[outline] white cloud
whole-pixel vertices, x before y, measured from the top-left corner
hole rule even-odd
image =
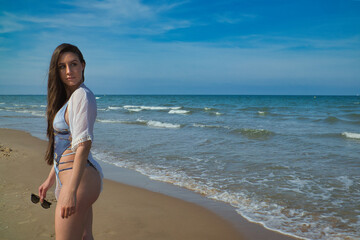
[[[156,12],[165,12],[173,9],[177,7],[185,4],[190,3],[190,0],[186,0],[186,1],[173,2],[170,4],[163,4],[156,7]]]
[[[40,13],[37,15],[18,15],[7,13],[0,17],[1,23],[0,28],[0,32],[20,31],[26,28],[31,29],[34,25],[42,29],[53,28],[65,31],[80,27],[93,31],[91,28],[104,28],[116,35],[124,35],[129,34],[146,35],[161,34],[171,30],[182,28],[187,28],[191,26],[191,22],[187,20],[168,19],[161,14],[181,5],[186,3],[186,1],[160,5],[156,6],[152,6],[143,4],[138,0],[119,0],[91,1],[80,0],[69,2],[63,2],[61,4],[70,5],[76,8],[70,12],[66,11],[59,11],[55,14]]]
[[[136,0],[114,0],[96,1],[77,0],[79,1],[63,2],[64,4],[75,6],[81,11],[99,12],[104,11],[102,12],[108,15],[111,15],[111,17],[121,18],[129,20],[134,20],[139,19],[150,18],[154,17],[154,10],[150,7],[141,3],[140,1]]]
[[[12,14],[7,12],[3,12],[2,16],[0,16],[0,33],[6,33],[20,31],[24,29],[23,25],[19,23],[17,18],[16,16]]]

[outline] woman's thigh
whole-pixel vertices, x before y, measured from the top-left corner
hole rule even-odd
[[[55,228],[56,240],[80,240],[82,237],[84,226],[86,214],[83,213],[78,211],[74,214],[72,215],[68,218],[62,218],[60,214],[60,209],[57,205],[55,217]]]
[[[83,234],[89,210],[90,210],[92,205],[97,199],[100,193],[101,184],[101,180],[99,174],[96,170],[91,167],[87,167],[84,172],[77,191],[76,198],[76,213],[67,218],[62,218],[60,206],[56,206],[55,219],[55,231],[57,240],[66,239],[81,239]],[[64,185],[68,183],[71,176],[72,169],[65,173],[60,178]],[[60,196],[62,193],[60,191]]]

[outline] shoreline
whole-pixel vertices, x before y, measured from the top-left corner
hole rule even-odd
[[[155,181],[130,169],[121,169],[122,180],[117,177],[119,168],[99,161],[103,168],[104,174],[108,179],[104,179],[104,189],[99,199],[94,205],[94,237],[100,239],[111,239],[116,236],[122,236],[128,239],[259,239],[279,240],[297,239],[268,229],[258,224],[250,222],[235,212],[233,208],[227,204],[208,199],[194,192],[166,183]],[[0,232],[4,239],[12,239],[12,234],[21,234],[17,229],[11,232],[11,226],[27,226],[28,233],[35,233],[34,237],[46,236],[39,230],[46,232],[47,239],[54,238],[53,219],[55,203],[50,210],[45,210],[31,203],[29,199],[24,200],[19,198],[28,196],[32,192],[37,193],[37,188],[46,177],[50,168],[43,162],[43,153],[45,152],[46,142],[31,135],[25,131],[8,129],[0,129],[1,161],[0,175],[1,185],[0,191],[4,197],[1,199],[2,217],[0,217]],[[5,207],[10,205],[17,201],[16,209],[8,208],[16,211],[23,210],[30,219],[20,221]],[[54,202],[53,189],[49,189],[47,200]],[[47,232],[40,222],[43,218],[47,219]],[[128,227],[119,229],[116,222]],[[12,149],[8,154],[5,148]],[[170,221],[162,220],[166,216]],[[146,226],[147,231],[140,231]],[[41,212],[41,218],[36,217]],[[15,195],[16,201],[11,199]],[[126,212],[127,219],[123,214]],[[16,239],[22,238],[17,235]],[[155,208],[159,212],[154,212]],[[33,235],[23,235],[28,237]]]
[[[286,234],[275,230],[269,229],[259,223],[251,221],[236,212],[236,209],[227,203],[211,199],[208,198],[198,193],[192,191],[188,189],[165,182],[153,180],[146,176],[134,170],[115,166],[109,163],[98,161],[102,168],[107,178],[113,181],[159,193],[186,201],[203,207],[213,212],[227,221],[235,227],[239,231],[240,231],[245,238],[250,240],[254,239],[284,240],[305,239]]]

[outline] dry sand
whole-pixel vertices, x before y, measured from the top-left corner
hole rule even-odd
[[[195,240],[226,240],[245,239],[241,233],[230,223],[207,209],[192,203],[143,189],[115,182],[105,179],[103,191],[94,206],[94,223],[93,230],[95,239],[156,240],[174,240],[178,239]],[[6,129],[0,129],[0,240],[43,239],[55,239],[54,228],[54,211],[56,202],[52,188],[49,190],[46,199],[53,203],[50,209],[44,209],[38,204],[33,204],[30,200],[31,193],[37,193],[38,186],[44,181],[50,171],[50,167],[44,161],[46,142],[32,136],[28,133],[22,131]],[[282,235],[272,232],[267,238],[266,229],[260,239],[288,239]]]

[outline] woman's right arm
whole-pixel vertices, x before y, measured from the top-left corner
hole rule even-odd
[[[48,176],[48,177],[41,186],[40,186],[38,190],[39,190],[40,201],[43,202],[43,200],[46,196],[46,194],[49,188],[51,188],[55,182],[56,175],[55,172],[54,167],[52,167]]]

